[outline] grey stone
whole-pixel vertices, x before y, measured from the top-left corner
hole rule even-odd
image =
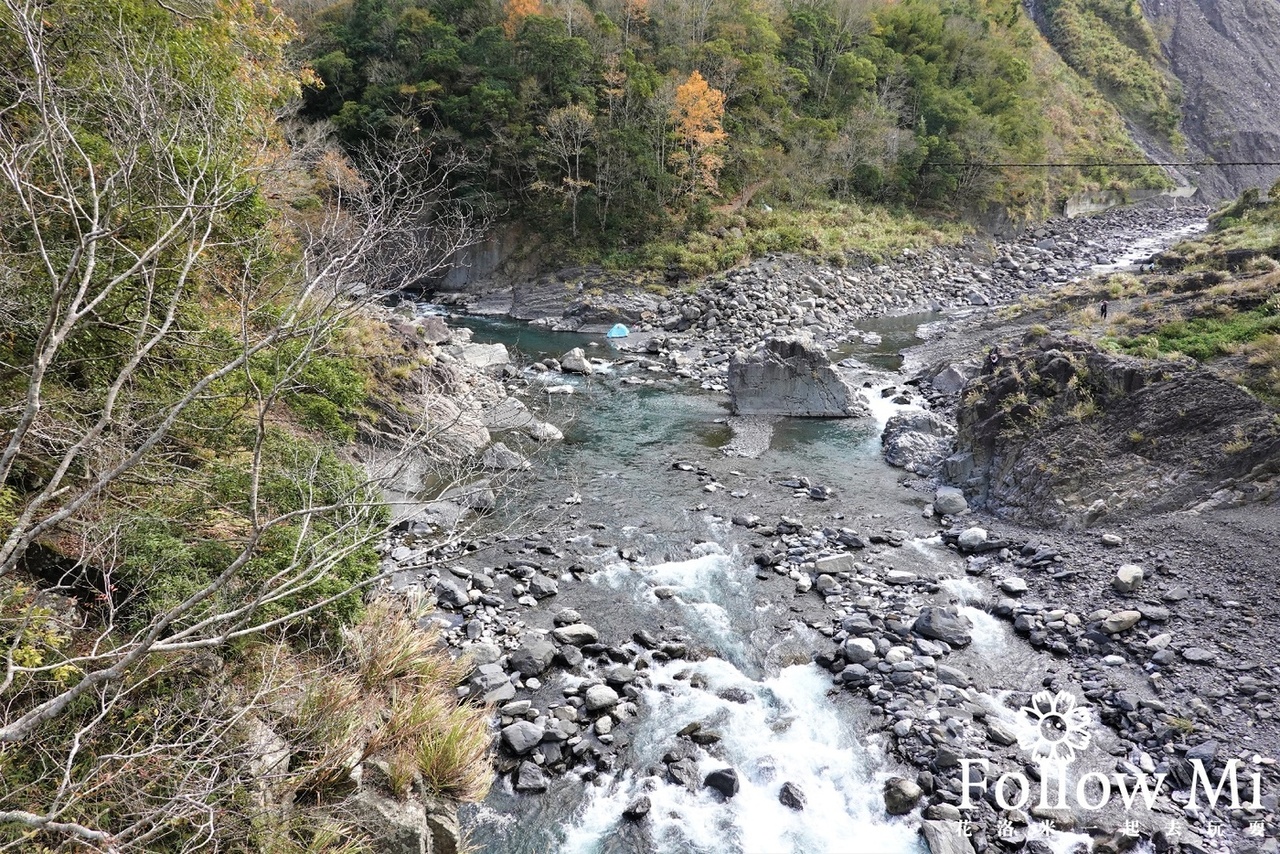
[[[588,361],[582,348],[574,348],[562,356],[560,360],[561,368],[564,372],[590,375],[594,373],[594,369],[590,362]]]
[[[961,811],[955,806],[945,803],[937,803],[931,805],[925,809],[923,815],[925,819],[931,820],[960,822],[963,817]]]
[[[647,815],[651,809],[651,803],[650,798],[646,795],[642,795],[633,801],[624,809],[623,814],[624,819],[631,821],[638,821]]]
[[[912,811],[923,795],[923,791],[917,783],[902,777],[892,777],[884,783],[884,795],[886,811],[891,815],[904,815]]]
[[[936,675],[939,682],[959,687],[968,687],[971,681],[968,675],[964,671],[952,666],[944,664],[938,664],[936,668]]]
[[[529,580],[528,585],[529,593],[539,599],[550,597],[558,593],[558,583],[553,579],[540,573],[535,573]]]
[[[443,576],[435,583],[435,592],[437,600],[440,606],[452,609],[459,609],[469,604],[470,600],[467,592],[462,582],[450,576]]]
[[[977,549],[987,542],[987,531],[980,527],[971,527],[962,531],[958,538],[958,543],[961,548],[969,550]]]
[[[875,643],[870,638],[858,637],[851,637],[844,642],[843,647],[845,658],[850,664],[862,664],[876,657],[877,652]]]
[[[974,854],[974,850],[959,821],[941,820],[927,820],[922,822],[921,831],[931,854]]]
[[[1187,661],[1194,664],[1202,664],[1206,665],[1211,664],[1216,660],[1216,653],[1210,650],[1199,647],[1189,647],[1181,651],[1182,658]]]
[[[971,370],[963,366],[951,364],[932,377],[929,381],[935,390],[943,394],[955,394],[961,392],[973,373]]]
[[[428,315],[418,319],[416,325],[418,330],[417,334],[424,342],[432,344],[445,344],[450,342],[453,336],[452,332],[448,327],[443,318],[437,315]]]
[[[669,781],[678,785],[682,785],[692,791],[696,788],[698,781],[698,769],[695,761],[687,757],[671,763],[667,767],[667,776]]]
[[[727,381],[733,413],[739,415],[778,415],[820,417],[865,417],[870,413],[857,388],[832,365],[827,355],[809,335],[770,338],[750,353],[739,351],[730,361]]]
[[[505,346],[500,343],[488,344],[465,343],[451,345],[446,351],[470,366],[477,368],[495,368],[510,364],[510,356]]]
[[[731,798],[739,792],[739,780],[736,770],[732,768],[723,768],[711,772],[704,778],[703,785],[718,791],[726,798]]]
[[[599,632],[593,627],[584,623],[577,623],[558,627],[552,630],[552,637],[559,643],[580,646],[590,643],[596,643],[599,639]]]
[[[964,615],[953,614],[944,608],[936,606],[928,606],[923,608],[913,624],[912,631],[921,636],[946,642],[954,646],[967,646],[971,641],[971,622]]]
[[[501,730],[501,740],[504,746],[515,755],[520,756],[529,752],[541,742],[543,735],[543,728],[530,721],[517,721]]]
[[[371,843],[377,851],[389,854],[427,854],[431,849],[431,834],[423,804],[415,798],[402,801],[395,796],[383,794],[371,788],[363,788],[341,804],[344,817],[369,833]]]
[[[1012,596],[1018,596],[1024,593],[1028,590],[1028,585],[1026,581],[1019,577],[1008,577],[1000,581],[999,588],[1005,593]]]
[[[484,451],[481,457],[481,463],[484,468],[493,471],[516,471],[530,468],[531,464],[519,453],[510,449],[502,442],[496,442]]]
[[[856,564],[854,556],[849,554],[840,554],[817,558],[815,562],[816,572],[828,574],[843,572],[851,572],[855,570]]]
[[[605,685],[594,685],[586,689],[584,696],[585,706],[589,712],[596,712],[613,708],[619,702],[619,695],[615,690]]]
[[[1132,628],[1141,618],[1141,612],[1134,610],[1124,610],[1112,614],[1103,620],[1101,626],[1102,631],[1108,633],[1124,632]]]
[[[1126,564],[1119,567],[1113,580],[1112,585],[1116,592],[1123,593],[1130,593],[1135,591],[1141,586],[1144,579],[1144,572],[1141,567],[1133,564]]]
[[[954,487],[943,486],[938,488],[935,494],[934,505],[935,512],[939,515],[957,515],[968,511],[968,504],[961,490]]]
[[[509,660],[511,669],[519,671],[525,677],[538,675],[544,672],[551,664],[557,651],[554,645],[544,640],[536,639],[528,641],[518,649],[512,653]]]
[[[784,782],[779,792],[779,799],[780,803],[789,808],[798,811],[803,811],[807,804],[807,799],[802,790],[795,784],[791,782]]]
[[[1207,768],[1212,764],[1217,757],[1219,746],[1218,741],[1210,740],[1189,748],[1186,753],[1187,760],[1192,761],[1199,761]]]
[[[921,474],[931,474],[953,450],[955,429],[948,421],[930,411],[897,413],[889,419],[881,436],[881,441],[885,460],[890,465]]]
[[[543,770],[533,762],[527,760],[521,763],[516,773],[514,788],[519,792],[545,792],[549,785],[547,778]]]

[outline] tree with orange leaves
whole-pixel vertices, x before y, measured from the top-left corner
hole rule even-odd
[[[677,87],[670,117],[675,123],[676,136],[681,149],[671,157],[684,184],[684,192],[691,193],[700,188],[713,195],[718,192],[717,179],[718,173],[723,164],[721,153],[727,134],[721,125],[726,103],[724,93],[710,86],[698,70],[694,70],[684,84]]]
[[[503,28],[508,38],[513,38],[523,20],[531,15],[540,14],[542,10],[540,0],[506,0],[505,8],[506,14],[503,24]]]

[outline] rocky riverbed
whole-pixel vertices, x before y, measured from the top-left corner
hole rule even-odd
[[[1195,226],[1186,212],[1159,211],[1053,224],[982,265],[952,254],[903,259],[861,275],[766,261],[631,317],[639,334],[618,351],[568,346],[558,355],[535,351],[520,371],[501,360],[482,366],[502,388],[495,401],[526,399],[537,423],[555,422],[556,400],[585,399],[584,408],[605,406],[620,460],[583,450],[603,428],[580,408],[563,429],[566,447],[542,456],[516,436],[503,471],[518,471],[531,455],[535,473],[517,516],[497,515],[510,531],[479,550],[460,542],[449,555],[419,547],[438,532],[439,517],[409,522],[386,554],[398,587],[434,597],[450,643],[473,657],[478,670],[464,690],[496,706],[502,780],[494,805],[471,818],[485,850],[696,850],[699,826],[730,847],[752,848],[751,812],[769,815],[786,850],[831,850],[829,841],[801,835],[842,815],[888,850],[907,850],[918,826],[933,854],[1017,850],[1125,850],[1141,840],[1161,852],[1274,851],[1277,778],[1271,607],[1261,586],[1280,551],[1266,508],[1131,517],[1096,529],[1046,531],[992,518],[934,480],[956,434],[950,406],[993,340],[1011,332],[981,304],[1052,286],[1124,251],[1116,228],[1171,230]],[[955,376],[919,378],[857,369],[871,417],[826,427],[766,418],[727,418],[719,405],[733,354],[770,335],[800,333],[825,344],[875,341],[873,315],[895,307],[964,307],[939,329],[926,361],[950,358]],[[1168,782],[1149,808],[1066,809],[1042,797],[1035,722],[1070,701],[1090,735],[1065,776],[1070,792],[1090,772],[1129,788],[1163,774]],[[834,788],[874,794],[874,803],[827,803],[833,772],[821,763],[787,765],[776,741],[819,712],[770,679],[808,679],[824,671],[834,730],[860,720],[844,741],[827,731],[804,736],[837,752],[865,743],[861,775]],[[1212,809],[1191,794],[1197,768],[1215,785],[1236,759],[1242,788],[1261,774],[1257,805]],[[897,460],[907,474],[881,464],[879,430],[897,413],[920,439]],[[1006,810],[992,789],[1002,773],[1026,777],[1029,802]],[[1096,797],[1097,776],[1080,790]],[[654,430],[651,444],[629,434]],[[564,315],[541,326],[573,325]]]

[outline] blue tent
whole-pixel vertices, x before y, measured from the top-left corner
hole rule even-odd
[[[617,323],[607,332],[607,338],[623,338],[629,335],[628,327],[621,323]]]

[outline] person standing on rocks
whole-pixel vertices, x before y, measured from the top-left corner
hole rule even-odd
[[[1107,317],[1108,311],[1108,302],[1105,300],[1103,300],[1100,305],[1100,313],[1101,319],[1105,321]]]

